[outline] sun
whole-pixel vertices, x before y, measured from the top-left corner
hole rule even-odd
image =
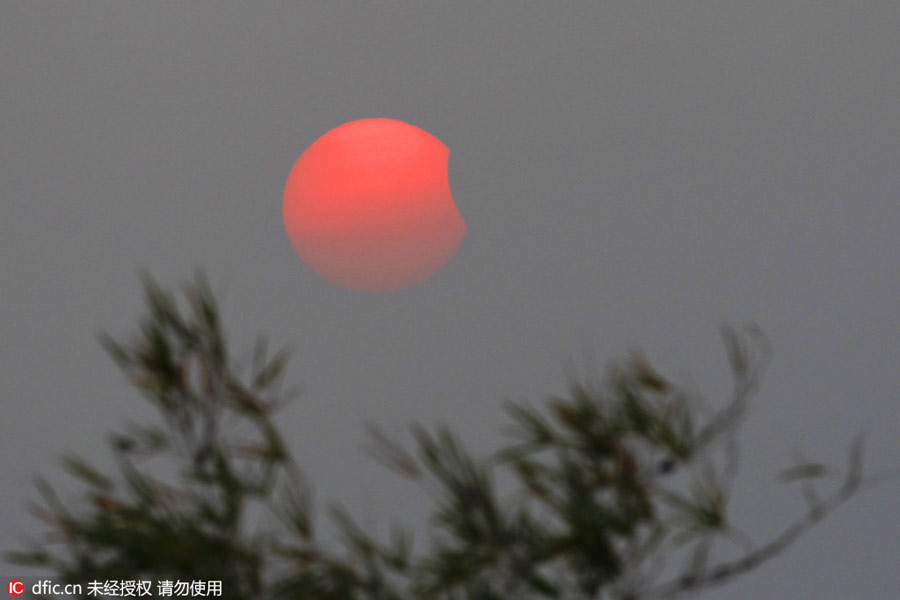
[[[307,265],[327,280],[350,289],[373,293],[396,291],[426,280],[448,262],[458,250],[467,228],[452,197],[447,173],[449,149],[437,138],[423,129],[396,119],[368,118],[348,122],[325,133],[303,152],[294,165],[286,182],[283,200],[283,214],[286,231],[295,250]]]

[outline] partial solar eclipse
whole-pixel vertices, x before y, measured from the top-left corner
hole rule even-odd
[[[287,233],[295,250],[306,264],[325,279],[350,289],[373,293],[397,291],[429,278],[454,256],[465,234],[466,226],[453,200],[448,179],[449,148],[427,131],[399,120],[380,118],[371,118],[348,122],[324,134],[305,150],[294,165],[286,182],[283,200],[283,216]]]

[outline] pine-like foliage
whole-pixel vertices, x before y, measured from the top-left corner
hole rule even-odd
[[[412,428],[412,450],[370,425],[367,453],[398,473],[438,489],[426,542],[414,549],[409,532],[399,527],[387,542],[373,538],[340,509],[331,511],[345,542],[341,551],[317,538],[310,492],[275,420],[276,411],[295,394],[281,386],[287,351],[270,354],[260,341],[243,362],[232,357],[209,284],[200,275],[177,295],[144,277],[147,311],[134,338],[121,342],[104,335],[100,341],[134,387],[159,410],[158,424],[131,423],[108,439],[118,472],[104,473],[76,455],[64,457],[62,465],[85,485],[83,501],[64,501],[46,480],[37,480],[42,501],[29,506],[50,532],[9,557],[15,562],[43,566],[62,580],[80,584],[95,580],[222,580],[225,599],[399,600],[604,599],[635,600],[672,597],[721,583],[776,555],[862,486],[862,442],[853,442],[846,470],[807,462],[786,470],[782,478],[801,483],[810,508],[770,541],[754,542],[730,520],[727,507],[738,462],[737,431],[769,355],[765,339],[755,327],[722,331],[734,381],[733,396],[716,409],[705,405],[697,394],[664,378],[638,353],[617,364],[598,380],[573,380],[568,392],[538,407],[508,402],[504,445],[491,457],[476,459],[449,429]],[[831,495],[818,497],[813,480],[837,475],[840,479]],[[718,542],[728,560],[713,563],[711,548]]]

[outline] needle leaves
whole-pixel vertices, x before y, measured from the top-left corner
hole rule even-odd
[[[673,597],[726,581],[774,557],[853,494],[863,483],[864,436],[852,442],[843,484],[831,494],[820,494],[815,484],[839,471],[807,458],[780,473],[779,481],[800,483],[809,510],[768,543],[754,544],[728,520],[728,503],[738,463],[737,433],[770,354],[759,328],[723,329],[722,337],[734,381],[733,393],[716,411],[700,412],[696,395],[661,374],[638,352],[611,367],[600,381],[572,379],[566,391],[541,403],[507,402],[503,444],[488,456],[476,456],[449,427],[412,427],[411,447],[370,424],[363,449],[369,456],[427,490],[433,500],[427,534],[416,546],[409,530],[395,526],[386,541],[363,529],[344,507],[329,510],[340,545],[319,538],[312,493],[279,428],[278,412],[297,392],[281,388],[290,354],[286,348],[271,353],[261,337],[243,362],[232,357],[217,304],[207,280],[200,274],[177,294],[143,274],[145,311],[132,338],[121,341],[103,333],[99,341],[141,397],[158,410],[158,423],[129,423],[108,437],[116,472],[100,469],[75,453],[62,457],[63,470],[80,482],[80,501],[64,500],[45,479],[36,480],[41,502],[30,503],[29,511],[49,529],[47,536],[8,556],[14,562],[53,570],[60,580],[73,583],[112,579],[222,580],[226,597],[237,600],[420,600],[595,599],[642,600]],[[715,543],[738,544],[743,554],[733,562],[712,564]],[[659,582],[660,564],[674,557],[684,558],[685,569],[671,580]]]

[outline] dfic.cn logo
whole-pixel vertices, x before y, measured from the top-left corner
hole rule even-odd
[[[24,593],[25,589],[25,584],[21,580],[13,579],[9,581],[7,588],[9,594],[13,596],[20,596]]]

